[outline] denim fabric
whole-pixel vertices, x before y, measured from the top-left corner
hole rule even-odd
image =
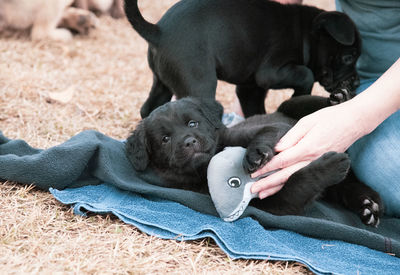
[[[377,78],[393,64],[400,55],[400,0],[336,0],[336,6],[337,10],[344,12],[354,21],[358,28],[362,39],[362,49],[360,58],[358,60],[357,69],[361,79],[368,79]]]
[[[400,217],[400,111],[397,111],[376,128],[373,132],[359,140],[349,148],[348,152],[352,162],[352,167],[357,177],[376,191],[381,195],[384,202],[385,210],[385,214],[391,216]],[[360,93],[370,86],[376,80],[363,80],[357,92]]]
[[[181,204],[171,201],[121,190],[109,184],[101,184],[101,185],[61,190],[50,189],[53,195],[64,204],[73,204],[75,214],[85,215],[88,211],[96,213],[112,213],[126,223],[131,224],[150,235],[166,239],[183,240],[194,240],[206,237],[211,237],[230,258],[237,259],[283,260],[296,261],[304,264],[316,274],[399,274],[400,258],[362,246],[348,243],[341,241],[307,237],[292,231],[275,229],[269,230],[263,228],[258,221],[249,217],[243,218],[233,222],[225,222],[220,218],[195,211]],[[328,207],[327,211],[332,212],[332,208]],[[296,217],[290,218],[296,220]]]

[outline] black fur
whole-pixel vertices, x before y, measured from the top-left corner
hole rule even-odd
[[[227,128],[220,122],[223,111],[222,106],[214,100],[203,100],[196,98],[186,98],[171,102],[159,107],[140,123],[129,138],[126,146],[127,154],[135,169],[140,171],[149,167],[161,176],[169,187],[185,189],[204,193],[208,192],[206,175],[208,163],[213,156],[227,146],[241,146],[247,148],[243,163],[244,168],[250,173],[261,167],[275,155],[274,147],[280,139],[296,122],[298,118],[330,104],[326,97],[300,96],[292,99],[282,104],[278,112],[267,115],[258,115],[251,117],[231,128]],[[348,175],[350,167],[350,161],[346,153],[329,152],[292,175],[280,192],[263,200],[253,200],[252,204],[257,207],[269,212],[280,215],[301,213],[308,203],[323,195],[326,189],[330,200],[338,202],[358,213],[365,224],[376,226],[382,213],[382,205],[379,195],[371,189],[357,180],[352,174]]]
[[[151,24],[142,17],[137,5],[137,0],[125,0],[125,12],[134,29],[149,43],[148,60],[154,75],[153,85],[148,98],[141,109],[141,117],[147,117],[151,111],[170,100],[173,93],[179,98],[190,96],[206,98],[214,98],[218,79],[223,80],[236,85],[236,92],[246,117],[265,113],[264,100],[268,89],[293,88],[295,96],[310,94],[313,83],[317,81],[329,91],[333,93],[332,101],[344,101],[358,85],[358,79],[355,68],[356,61],[360,53],[361,41],[356,27],[349,17],[339,12],[327,12],[314,7],[298,5],[285,5],[266,0],[182,0],[169,9],[157,24]],[[342,90],[347,90],[343,95]]]

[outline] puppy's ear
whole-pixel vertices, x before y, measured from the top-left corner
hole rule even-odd
[[[222,116],[224,111],[223,107],[219,102],[214,99],[210,98],[191,98],[192,102],[199,107],[201,111],[208,121],[216,128],[223,128],[224,126],[222,122]]]
[[[345,14],[340,12],[323,12],[316,17],[313,22],[313,30],[316,34],[317,32],[323,29],[338,42],[344,45],[348,46],[353,45],[356,39],[356,35],[357,31],[355,25],[351,19]]]
[[[144,171],[147,167],[149,163],[149,156],[147,150],[147,144],[145,132],[143,124],[143,120],[132,133],[127,140],[125,147],[127,156],[134,168],[138,171]]]

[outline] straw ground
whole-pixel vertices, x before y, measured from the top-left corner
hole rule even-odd
[[[47,148],[59,144],[85,129],[94,129],[117,139],[124,139],[140,120],[138,110],[145,99],[151,85],[152,77],[146,61],[147,44],[130,27],[126,20],[115,20],[102,16],[99,27],[87,37],[77,37],[69,43],[48,42],[31,42],[25,33],[0,37],[0,128],[6,136],[25,140],[34,147]],[[109,215],[91,215],[87,217],[75,216],[68,206],[61,205],[49,193],[37,190],[31,186],[24,186],[10,182],[0,183],[0,274],[52,273],[83,274],[161,274],[165,273],[184,274],[210,273],[225,274],[299,274],[310,273],[302,264],[280,261],[232,260],[227,257],[211,239],[186,242],[163,240],[147,235]],[[148,20],[155,22],[176,0],[154,0],[150,1],[139,1],[141,9]],[[232,86],[224,83],[219,83],[217,97],[229,111],[234,95]],[[290,91],[271,92],[266,108],[271,112],[282,101],[290,96]],[[315,1],[318,5],[330,9],[334,8],[331,1]],[[316,87],[315,93],[323,93],[320,88]]]

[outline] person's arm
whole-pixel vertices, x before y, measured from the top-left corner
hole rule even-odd
[[[282,168],[281,170],[267,177],[260,180],[253,185],[251,191],[254,193],[259,193],[259,197],[262,198],[272,195],[280,190],[290,175],[319,157],[328,151],[344,152],[357,140],[363,136],[371,132],[381,123],[392,114],[400,109],[400,57],[379,79],[363,92],[347,102],[334,106],[322,109],[301,119],[280,141],[275,148],[278,154],[262,168],[257,171],[251,176],[255,177],[270,171]]]

